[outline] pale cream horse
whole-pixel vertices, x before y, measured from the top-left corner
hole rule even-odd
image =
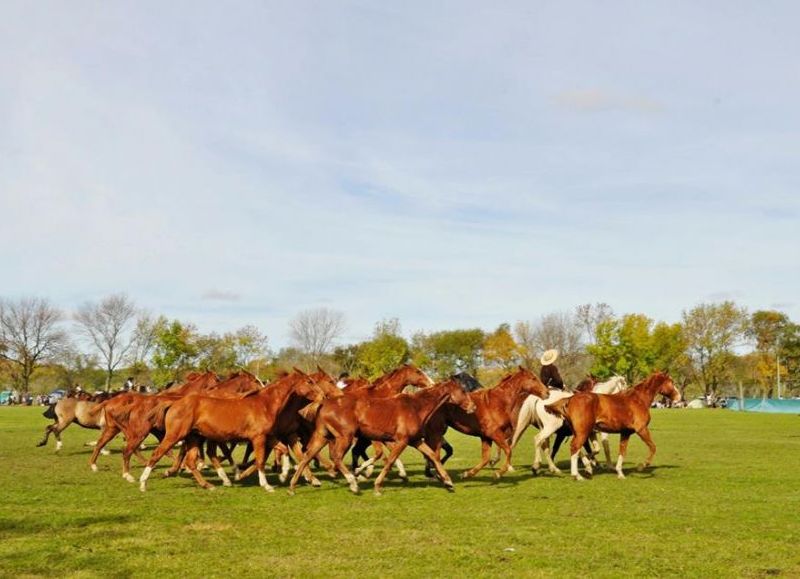
[[[534,461],[531,468],[534,474],[538,473],[541,464],[542,450],[547,460],[549,471],[554,474],[561,473],[551,457],[549,439],[564,423],[564,419],[546,411],[544,406],[561,399],[571,397],[573,393],[560,390],[551,389],[548,399],[543,399],[534,395],[529,395],[521,407],[511,445],[513,449],[530,424],[540,429],[534,440]],[[601,394],[613,394],[628,389],[628,384],[624,377],[615,375],[607,381],[595,385],[591,392]],[[610,449],[607,433],[601,433],[601,439],[608,469],[613,467],[610,455]],[[588,473],[592,470],[590,459],[585,455],[581,457]],[[600,451],[596,438],[593,442],[596,452]]]

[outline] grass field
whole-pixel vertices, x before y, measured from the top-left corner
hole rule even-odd
[[[365,482],[361,496],[352,495],[341,480],[324,479],[321,490],[302,486],[293,498],[282,489],[271,495],[258,488],[256,480],[211,492],[199,489],[189,476],[163,480],[155,472],[147,494],[121,479],[119,452],[100,458],[100,471],[92,474],[87,465],[90,449],[82,445],[98,434],[73,425],[65,431],[63,451],[35,447],[47,422],[38,408],[0,408],[0,489],[0,576],[41,576],[206,576],[495,576],[503,574],[531,576],[800,576],[800,417],[703,410],[655,410],[651,429],[659,449],[653,469],[639,474],[633,468],[644,456],[645,447],[637,438],[631,442],[625,482],[604,471],[584,483],[548,475],[532,478],[529,472],[531,433],[518,446],[515,460],[518,470],[496,483],[489,472],[467,482],[457,481],[453,495],[421,476],[421,462],[413,449],[402,455],[412,476],[409,485],[390,478],[382,497],[375,497]],[[457,453],[447,466],[453,474],[474,463],[480,454],[477,440],[449,433]],[[568,467],[564,449],[559,464]]]

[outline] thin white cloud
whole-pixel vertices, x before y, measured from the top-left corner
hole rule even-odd
[[[658,101],[649,98],[638,96],[628,96],[616,94],[600,89],[585,89],[581,90],[572,90],[561,92],[555,96],[555,102],[562,107],[582,112],[625,111],[644,113],[656,113],[664,110],[663,104]]]
[[[217,290],[213,289],[205,292],[202,296],[202,300],[230,302],[239,302],[243,297],[239,294],[231,291]]]

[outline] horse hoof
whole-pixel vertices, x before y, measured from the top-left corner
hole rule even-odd
[[[288,496],[295,496],[295,491],[292,489],[288,489],[287,492]]]
[[[227,480],[226,481],[222,481],[224,482],[222,483],[224,487],[231,487],[232,485],[231,481]]]
[[[146,492],[146,485],[142,483],[140,483],[139,490],[142,492]]]
[[[470,477],[471,475],[472,474],[468,471],[465,471],[460,474],[460,478],[462,479],[466,479]]]
[[[101,450],[100,454],[104,456],[108,456],[110,455],[110,451],[106,449],[102,449],[104,450]]]
[[[636,468],[638,472],[642,472],[645,470],[646,466],[644,463],[639,463]]]
[[[93,472],[98,472],[98,468],[96,464],[91,464],[90,467]]]
[[[275,491],[274,487],[270,486],[268,487],[262,487],[264,488],[266,492],[270,493],[274,493]]]
[[[584,481],[586,479],[580,475],[574,475],[573,478],[576,482]]]
[[[357,477],[357,481],[362,482],[366,482],[368,479],[365,475],[361,474],[360,473]]]
[[[123,474],[122,477],[123,479],[130,483],[134,483],[135,482],[135,478],[131,475],[127,473],[125,474]]]
[[[316,487],[320,487],[322,486],[320,481],[316,478],[315,478],[310,481],[311,486]]]
[[[336,479],[338,475],[338,471],[327,471],[327,475],[331,477],[329,478]]]
[[[620,473],[618,473],[617,478],[621,480],[624,480],[626,478],[624,474]]]
[[[284,475],[282,474],[277,478],[279,478],[279,482],[282,484],[285,484],[288,479],[288,475]]]
[[[380,497],[383,494],[381,490],[377,489],[374,490],[374,494],[376,497]]]

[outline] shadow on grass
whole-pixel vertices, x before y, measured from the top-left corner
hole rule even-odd
[[[130,523],[136,519],[129,515],[103,515],[101,516],[85,516],[72,519],[61,517],[54,521],[45,516],[36,520],[29,519],[5,520],[0,521],[0,537],[45,533],[57,531],[86,529],[96,525],[112,524],[116,525]]]

